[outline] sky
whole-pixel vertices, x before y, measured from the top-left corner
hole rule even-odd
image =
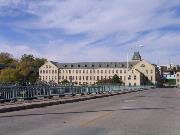
[[[18,58],[25,53],[32,54],[37,57],[43,57],[53,61],[66,62],[103,61],[126,61],[127,54],[131,58],[134,51],[140,51],[142,58],[154,64],[162,65],[171,63],[180,64],[180,0],[0,0],[0,52],[8,52]]]

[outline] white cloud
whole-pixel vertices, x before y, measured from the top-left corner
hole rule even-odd
[[[142,50],[144,57],[156,63],[158,57],[162,59],[162,63],[167,62],[171,54],[175,53],[179,48],[179,44],[180,42],[178,33],[174,32],[163,32],[159,30],[161,28],[180,24],[180,18],[175,16],[175,11],[172,9],[180,4],[179,0],[161,0],[111,0],[60,0],[27,1],[26,1],[20,0],[0,0],[1,5],[13,5],[17,7],[23,3],[27,7],[21,11],[30,13],[38,17],[34,20],[16,23],[15,25],[19,30],[36,29],[62,29],[65,33],[66,36],[73,34],[85,33],[89,36],[70,44],[69,41],[61,40],[64,37],[59,36],[53,37],[50,32],[44,31],[46,32],[40,33],[53,40],[53,42],[43,44],[41,50],[32,49],[30,46],[15,46],[15,49],[19,50],[23,50],[44,56],[49,59],[59,61],[110,61],[125,59],[126,53],[130,48],[136,48],[137,44],[144,44],[145,46]],[[153,31],[145,36],[139,36],[140,33],[145,31]],[[136,41],[128,43],[124,46],[121,44],[133,40],[137,38],[139,42]],[[177,55],[174,58],[176,62],[178,60]],[[29,33],[33,36],[38,36],[36,34]],[[97,43],[95,42],[99,39],[101,42]],[[151,55],[155,55],[156,57],[152,57]],[[23,52],[19,51],[20,55]],[[10,52],[15,53],[9,49]],[[58,31],[56,33],[58,36]]]
[[[1,43],[0,46],[0,52],[7,52],[11,54],[13,54],[14,57],[19,58],[24,54],[33,54],[33,55],[38,57],[42,57],[36,50],[26,45],[12,45],[5,43]]]

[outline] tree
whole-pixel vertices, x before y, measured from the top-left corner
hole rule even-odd
[[[68,80],[64,79],[65,80],[61,81],[62,84],[66,84],[70,83]]]
[[[2,64],[9,68],[1,70],[0,76],[1,82],[13,82],[15,81],[20,83],[23,84],[27,82],[30,83],[34,83],[38,80],[39,72],[38,72],[40,67],[46,62],[46,59],[42,58],[36,58],[32,55],[26,54],[22,55],[21,59],[20,60],[14,59],[12,55],[8,53],[2,53],[4,52],[0,53],[0,64]],[[16,74],[16,77],[13,76]]]
[[[97,80],[99,81],[95,84],[111,84],[112,83],[112,79],[101,79],[103,80]]]
[[[12,68],[7,68],[3,70],[0,72],[0,82],[3,83],[11,83],[9,82],[13,83],[17,82],[19,77],[19,75],[16,69]]]
[[[112,78],[112,83],[118,83],[122,84],[122,82],[119,77],[119,76],[115,74]]]
[[[8,66],[16,66],[17,62],[17,60],[13,58],[13,56],[11,54],[2,52],[0,54],[0,63],[5,65]]]

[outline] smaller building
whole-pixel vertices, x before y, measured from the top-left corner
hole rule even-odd
[[[1,70],[6,68],[8,66],[3,65],[5,64],[0,64],[0,72],[1,74]]]
[[[179,89],[180,87],[180,72],[179,70],[176,74],[176,85]]]

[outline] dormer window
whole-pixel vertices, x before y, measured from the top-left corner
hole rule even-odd
[[[91,67],[94,67],[94,65],[91,65]]]
[[[77,66],[80,67],[80,65]]]
[[[70,66],[73,67],[73,65]]]
[[[98,66],[101,67],[100,63]]]
[[[144,63],[143,65],[142,63],[141,67],[145,67]]]
[[[108,63],[106,66],[109,67]]]
[[[63,67],[67,67],[67,65],[63,65]]]
[[[87,67],[87,65],[84,65],[84,67]]]

